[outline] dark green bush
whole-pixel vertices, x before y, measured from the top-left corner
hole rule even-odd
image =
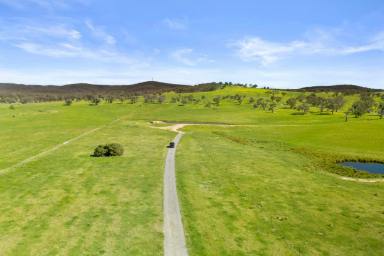
[[[108,151],[105,145],[99,145],[95,148],[93,156],[96,157],[100,157],[107,156]]]
[[[123,155],[124,151],[124,150],[121,144],[113,143],[111,144],[107,144],[106,147],[108,150],[108,156],[119,156]]]
[[[123,155],[124,151],[122,145],[115,143],[111,143],[113,144],[99,145],[97,146],[94,151],[93,156],[96,157],[102,157],[119,156]]]

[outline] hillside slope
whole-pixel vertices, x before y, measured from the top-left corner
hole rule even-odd
[[[73,96],[71,97],[89,95],[133,95],[154,94],[172,91],[177,92],[190,92],[214,90],[215,86],[200,85],[190,86],[186,85],[166,83],[154,81],[148,81],[129,85],[100,85],[83,83],[71,84],[60,86],[49,85],[45,86],[39,85],[11,84],[13,83],[0,83],[0,95],[5,96],[11,95],[34,96],[40,95],[43,96],[56,96],[58,97]]]
[[[376,92],[381,91],[383,90],[365,87],[356,85],[344,84],[339,84],[341,85],[320,86],[314,86],[304,87],[297,90],[297,91],[312,92],[349,92],[353,93],[366,92]]]

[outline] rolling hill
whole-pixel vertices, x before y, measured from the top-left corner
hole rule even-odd
[[[192,86],[159,82],[155,81],[148,81],[129,85],[100,85],[84,83],[69,84],[61,86],[51,85],[31,85],[8,83],[0,83],[0,95],[18,94],[27,95],[45,94],[52,95],[50,94],[60,95],[93,94],[111,94],[115,95],[126,94],[146,94],[161,93],[170,91],[181,92],[210,91],[215,89],[214,85],[205,84]]]
[[[348,92],[352,93],[369,92],[376,92],[381,91],[383,90],[365,87],[356,85],[345,84],[341,84],[339,85],[319,86],[314,86],[304,87],[296,90],[298,91],[311,92]]]

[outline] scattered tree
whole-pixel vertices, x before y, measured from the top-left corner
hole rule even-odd
[[[382,103],[379,103],[377,110],[380,117],[380,119],[382,119],[384,115],[384,102],[380,102]]]
[[[349,111],[345,111],[347,112],[344,112],[345,120],[346,123],[348,121],[348,117],[350,112]]]
[[[286,101],[287,105],[291,108],[289,109],[294,109],[296,107],[297,99],[295,98],[290,98]]]
[[[359,117],[363,116],[366,112],[367,113],[369,108],[368,107],[364,102],[360,100],[354,103],[353,104],[350,110],[350,111],[356,118]]]
[[[106,97],[105,101],[110,104],[112,104],[114,100],[114,97],[113,96],[110,96]]]
[[[220,104],[221,98],[220,96],[215,96],[213,99],[213,103],[217,106],[221,105]]]
[[[66,98],[64,101],[64,105],[67,106],[71,106],[73,102],[73,99],[69,98]]]
[[[337,96],[333,98],[329,98],[327,101],[327,107],[332,113],[337,112],[342,108],[345,103],[344,97],[341,95],[337,95]]]
[[[273,114],[275,110],[277,106],[278,105],[274,102],[271,102],[269,105],[269,112],[270,110]]]
[[[98,97],[92,97],[90,100],[90,105],[92,105],[97,106],[101,101],[102,100]]]
[[[298,112],[299,111],[301,111],[305,114],[309,112],[310,107],[307,103],[303,103],[301,104],[297,107]]]
[[[160,95],[158,98],[158,103],[161,104],[165,102],[166,97],[164,95]]]

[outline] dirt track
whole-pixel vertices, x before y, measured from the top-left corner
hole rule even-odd
[[[174,139],[175,147],[170,149],[169,147],[165,165],[164,180],[164,195],[163,199],[164,223],[163,229],[164,233],[164,256],[184,256],[188,255],[185,241],[183,224],[182,223],[180,208],[178,199],[176,186],[175,165],[175,154],[177,145],[182,136],[180,131]]]

